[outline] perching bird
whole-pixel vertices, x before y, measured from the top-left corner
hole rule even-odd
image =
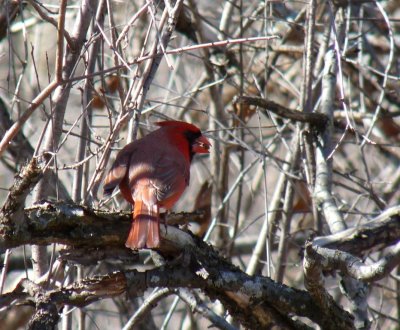
[[[180,197],[189,183],[190,175],[190,164],[195,153],[208,153],[211,146],[209,141],[195,125],[178,121],[164,121],[156,124],[161,127],[143,138],[128,144],[119,152],[105,180],[104,188],[104,195],[110,195],[118,185],[124,198],[133,205],[133,222],[125,245],[131,249],[156,248],[160,245],[159,227],[160,223],[159,214],[160,208],[171,209]]]

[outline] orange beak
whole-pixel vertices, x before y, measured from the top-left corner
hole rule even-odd
[[[211,146],[211,144],[207,138],[205,136],[201,135],[200,137],[196,139],[193,145],[192,149],[194,153],[209,153],[209,150]]]

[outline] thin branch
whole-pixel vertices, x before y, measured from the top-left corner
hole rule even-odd
[[[45,13],[42,9],[36,2],[35,0],[28,0],[29,4],[35,9],[41,18],[45,21],[49,23],[58,29],[58,33],[60,31],[59,28],[60,28],[59,24],[61,23],[61,16],[64,16],[63,21],[65,18],[65,11],[66,7],[62,8],[63,4],[62,3],[60,7],[59,20],[58,22],[50,16]],[[62,23],[62,32],[63,36],[66,40],[70,48],[73,49],[75,48],[75,43],[73,39],[67,30],[65,30],[64,23]],[[64,11],[64,13],[61,12]]]
[[[31,103],[25,112],[21,115],[4,135],[0,143],[0,158],[4,152],[8,147],[11,141],[18,133],[22,127],[32,114],[47,98],[61,83],[53,80],[46,88],[41,91]]]
[[[138,325],[145,316],[153,309],[156,304],[164,298],[174,293],[175,290],[169,288],[165,288],[161,289],[157,287],[154,292],[148,297],[145,300],[136,311],[124,326],[121,330],[129,330],[134,329],[134,327]]]
[[[218,315],[204,304],[196,295],[187,289],[179,289],[178,292],[179,297],[187,304],[188,304],[193,312],[197,312],[199,313],[210,321],[212,326],[219,329],[232,330],[238,330],[228,323],[225,319]]]
[[[61,82],[62,80],[63,59],[64,47],[64,43],[65,21],[65,16],[66,12],[67,0],[60,0],[60,7],[59,18],[57,26],[57,45],[55,71],[55,78],[57,82]]]
[[[314,58],[313,51],[315,36],[315,24],[316,0],[310,0],[307,10],[307,26],[306,43],[305,47],[306,49],[304,62],[304,79],[302,87],[302,91],[301,106],[304,110],[304,112],[308,113],[312,112],[312,108],[313,94],[312,95],[313,72]]]
[[[332,158],[330,157],[332,150],[333,120],[333,115],[336,81],[336,75],[337,67],[335,54],[333,50],[329,50],[325,57],[325,61],[324,74],[322,82],[321,108],[320,112],[329,119],[327,127],[317,144],[316,153],[316,177],[314,191],[314,196],[317,204],[321,207],[327,222],[330,228],[331,232],[335,233],[345,229],[345,224],[342,215],[339,211],[331,192],[332,182]]]
[[[327,124],[328,120],[327,116],[321,113],[308,113],[300,111],[295,111],[287,108],[273,101],[266,99],[244,96],[234,98],[234,103],[244,104],[257,106],[263,109],[270,111],[275,114],[283,118],[286,118],[298,122],[308,123],[313,126],[317,127],[320,131],[324,130]]]

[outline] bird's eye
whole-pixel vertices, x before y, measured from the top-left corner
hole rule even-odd
[[[210,145],[207,144],[200,141],[200,142],[197,143],[199,147],[203,148],[207,150],[211,149],[210,148]]]

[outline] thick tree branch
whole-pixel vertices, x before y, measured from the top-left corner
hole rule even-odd
[[[41,203],[26,209],[19,220],[25,225],[21,228],[17,227],[11,227],[6,230],[5,225],[7,218],[2,215],[0,219],[0,252],[4,253],[5,249],[15,247],[26,244],[46,244],[57,243],[70,245],[76,248],[95,248],[104,247],[111,248],[124,246],[124,242],[130,227],[131,221],[131,213],[115,212],[111,212],[95,210],[75,204],[64,202],[53,203],[46,201],[42,201]],[[181,231],[173,227],[161,225],[161,232],[165,234],[167,240],[171,241],[172,247],[174,241],[178,239],[178,244],[186,244],[190,236]],[[201,218],[202,214],[196,213],[190,214],[191,218],[189,218],[187,213],[181,213],[181,223],[185,223],[189,219],[195,220]],[[171,215],[172,222],[179,223],[179,214]],[[167,252],[169,246],[167,242],[165,247]],[[165,220],[168,222],[169,217]]]
[[[173,263],[143,272],[132,270],[94,277],[77,282],[66,287],[43,292],[39,286],[27,280],[23,280],[13,292],[0,296],[1,307],[12,299],[18,299],[21,303],[41,293],[44,300],[58,306],[68,305],[82,307],[100,299],[117,296],[126,291],[136,295],[150,288],[160,287],[177,288],[181,287],[203,289],[211,298],[220,299],[231,312],[235,311],[235,315],[242,315],[247,316],[268,305],[279,311],[283,315],[296,315],[306,317],[321,325],[325,329],[337,329],[338,324],[343,329],[352,329],[352,319],[346,312],[324,311],[316,306],[307,292],[288,287],[263,276],[249,276],[219,256],[208,245],[198,240],[195,245],[186,250],[190,255],[190,263]],[[262,325],[262,319],[245,319],[253,328],[255,324]],[[240,298],[242,304],[236,303]]]
[[[327,309],[319,308],[308,293],[288,287],[261,276],[249,276],[219,256],[212,248],[196,238],[174,227],[161,225],[161,232],[163,242],[160,252],[170,256],[172,251],[189,251],[189,268],[186,259],[183,255],[184,265],[170,265],[145,272],[129,271],[89,279],[72,285],[63,289],[59,288],[45,293],[49,298],[48,303],[55,304],[81,306],[106,297],[119,295],[127,290],[135,290],[136,294],[150,288],[159,287],[177,288],[182,287],[203,289],[212,298],[219,299],[244,323],[251,319],[255,322],[251,326],[261,326],[265,313],[273,320],[280,318],[284,319],[283,315],[294,315],[307,317],[325,329],[335,329],[339,323],[342,329],[352,329],[352,318],[336,304],[326,304]],[[99,250],[122,249],[131,221],[131,215],[92,210],[75,204],[42,202],[41,204],[26,209],[23,218],[26,226],[13,235],[3,232],[0,237],[0,250],[26,244],[48,244],[54,242],[67,244],[77,248]],[[10,301],[10,294],[15,299],[28,299],[26,294],[21,296],[21,290],[10,293],[0,298],[5,303]],[[398,221],[392,225],[399,225]]]
[[[45,293],[49,298],[47,302],[54,304],[81,306],[105,297],[118,295],[127,290],[135,290],[136,294],[153,287],[182,287],[203,289],[212,298],[221,300],[229,310],[243,322],[251,322],[251,327],[265,325],[265,315],[279,324],[289,327],[293,325],[287,315],[304,316],[319,324],[326,329],[334,329],[338,323],[342,329],[350,329],[352,320],[348,314],[339,308],[324,310],[318,308],[307,292],[288,287],[261,276],[249,276],[218,255],[211,247],[202,241],[174,227],[161,225],[162,244],[159,252],[165,255],[177,255],[177,250],[183,252],[183,264],[174,262],[170,265],[145,272],[127,271],[89,279],[65,288],[59,288]],[[75,204],[43,202],[25,210],[24,221],[26,226],[14,234],[2,233],[0,237],[0,250],[26,244],[48,244],[54,242],[66,244],[79,248],[109,249],[122,247],[131,222],[131,214],[112,213],[95,211]],[[0,301],[7,301],[7,296],[2,296]],[[189,255],[189,265],[187,259],[184,255]]]
[[[20,231],[12,227],[13,235],[8,235],[7,231],[2,231],[0,237],[0,250],[3,254],[5,249],[35,242],[39,244],[61,243],[71,245],[77,248],[101,247],[106,243],[109,248],[121,248],[123,244],[131,222],[131,213],[126,213],[95,210],[78,205],[64,202],[54,203],[44,201],[39,204],[25,209],[21,221],[26,224]],[[315,238],[312,244],[332,249],[337,249],[357,255],[361,255],[364,251],[386,247],[397,243],[400,236],[400,207],[395,207],[388,210],[369,222],[333,235]],[[200,213],[180,213],[167,215],[166,221],[170,224],[182,224],[189,220],[194,221],[200,220],[204,216]],[[177,229],[169,226],[166,231],[171,238],[175,235],[180,238],[182,232],[177,233]],[[0,216],[0,226],[8,222],[4,213]],[[71,251],[70,255],[72,260],[79,259],[79,250],[76,249],[78,256]],[[106,250],[103,254],[97,251],[97,255],[107,255]],[[165,226],[161,225],[161,230],[165,233]],[[13,219],[15,214],[11,212]]]

